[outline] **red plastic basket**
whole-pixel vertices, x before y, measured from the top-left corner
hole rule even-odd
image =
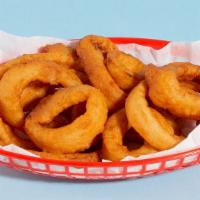
[[[10,167],[19,170],[24,171],[28,171],[36,174],[45,175],[61,178],[74,179],[89,179],[93,180],[112,179],[119,179],[136,178],[145,176],[152,175],[174,170],[193,165],[200,163],[200,146],[199,148],[167,156],[160,157],[149,159],[138,160],[132,161],[108,162],[100,163],[102,162],[79,162],[51,160],[23,155],[3,150],[0,150],[0,165]],[[170,42],[169,41],[149,39],[137,38],[111,38],[112,41],[118,44],[136,43],[142,45],[151,47],[155,49],[160,49]]]

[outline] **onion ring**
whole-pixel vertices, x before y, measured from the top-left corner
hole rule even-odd
[[[2,119],[0,117],[0,144],[3,146],[11,144],[14,144],[20,147],[27,149],[27,148],[31,149],[35,147],[32,143],[32,142],[25,140],[22,139],[13,133],[10,127],[5,123],[4,123]]]
[[[149,65],[146,70],[145,75],[149,88],[149,95],[154,104],[162,108],[166,109],[173,114],[179,117],[184,117],[190,119],[200,119],[200,97],[198,93],[188,88],[181,86],[178,80],[187,80],[191,81],[194,79],[198,79],[200,75],[200,67],[189,63],[173,63],[163,68],[158,68],[152,65]]]
[[[171,123],[160,113],[159,112],[148,105],[148,101],[146,99],[147,91],[148,93],[147,87],[144,81],[140,83],[131,91],[126,100],[125,107],[126,112],[128,120],[131,125],[150,145],[159,150],[163,150],[168,149],[174,146],[178,143],[183,139],[183,137],[175,135],[175,132]]]
[[[180,86],[185,88],[186,89],[190,90],[190,93],[193,89],[195,92],[200,92],[200,84],[196,82],[192,81],[180,81]]]
[[[96,152],[88,153],[80,153],[66,154],[50,153],[46,152],[42,152],[31,150],[29,150],[30,152],[39,156],[46,159],[60,160],[69,161],[87,162],[96,162],[100,161],[100,159],[97,153]]]
[[[45,96],[46,95],[48,90],[48,86],[45,86],[40,83],[36,82],[34,82],[32,83],[23,90],[21,95],[20,98],[21,105],[24,107],[28,105],[30,103]]]
[[[113,52],[109,52],[107,58],[107,67],[109,72],[115,81],[121,89],[125,90],[129,90],[133,88],[135,86],[143,79],[144,79],[144,67],[145,65],[138,59],[128,54],[124,53],[120,51],[111,51]]]
[[[29,115],[26,119],[25,125],[25,129],[27,133],[35,144],[39,147],[45,151],[49,152],[68,153],[73,153],[83,151],[87,149],[91,146],[93,139],[102,131],[107,118],[107,106],[106,101],[103,95],[96,89],[90,86],[86,85],[80,85],[59,90],[54,94],[43,99]],[[55,116],[56,116],[61,112],[71,106],[85,101],[87,99],[86,108],[86,112],[75,120],[70,124],[59,128],[51,128],[45,127],[45,124],[51,122]]]
[[[105,128],[103,132],[103,151],[102,149],[103,154],[103,158],[108,159],[112,161],[118,161],[122,159],[127,156],[131,156],[136,157],[146,154],[148,154],[156,152],[156,150],[152,147],[149,144],[145,143],[140,148],[129,151],[127,147],[123,145],[123,138],[125,134],[128,130],[128,121],[126,117],[125,110],[123,109],[113,114],[108,120],[105,126]]]
[[[107,54],[112,51],[117,50],[117,47],[108,39],[103,37],[91,35],[85,37],[81,39],[77,47],[77,52],[80,58],[82,64],[86,73],[87,74],[92,85],[101,90],[101,92],[105,95],[109,109],[113,110],[119,107],[124,102],[126,94],[123,92],[115,82],[107,70],[105,65],[105,61],[104,56],[105,58]]]
[[[76,63],[75,63],[77,59],[74,54],[75,54],[75,51],[68,47],[63,44],[56,44],[52,45],[49,45],[45,47],[41,48],[41,52],[44,52],[42,53],[30,54],[26,54],[11,60],[7,61],[6,63],[0,64],[0,79],[6,71],[10,68],[16,65],[30,63],[28,62],[37,61],[41,61],[39,60],[46,61],[51,61],[63,66],[64,66],[67,68],[73,67]]]
[[[59,64],[65,65],[71,68],[75,69],[79,71],[83,71],[83,67],[81,66],[80,61],[76,53],[76,50],[72,48],[61,43],[55,43],[57,44],[47,45],[45,46],[40,48],[39,51],[41,53],[55,53],[59,55],[60,53],[60,61],[54,60]],[[65,57],[63,56],[68,56],[68,60],[63,59],[61,59]]]
[[[31,63],[23,64],[10,68],[4,75],[0,82],[0,112],[5,121],[6,121],[10,124],[15,127],[21,127],[24,122],[24,115],[22,106],[20,100],[20,96],[25,87],[32,82],[36,81],[40,81],[44,83],[48,83],[52,85],[60,84],[65,87],[76,85],[81,83],[79,79],[75,74],[73,70],[67,69],[54,63],[45,61],[36,61]]]
[[[88,84],[89,86],[90,82],[89,79],[86,73],[82,71],[75,70],[75,73],[79,78],[82,82],[84,84]]]

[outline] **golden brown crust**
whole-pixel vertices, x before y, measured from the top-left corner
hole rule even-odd
[[[28,148],[30,149],[35,148],[35,147],[32,142],[25,140],[22,139],[15,134],[13,132],[9,126],[0,118],[0,145],[4,146],[6,145],[13,144],[26,149]]]
[[[84,84],[88,84],[89,86],[90,82],[88,76],[85,72],[76,70],[74,71],[75,73],[79,78],[82,82]]]
[[[135,86],[143,79],[144,79],[144,67],[145,65],[138,59],[130,55],[117,50],[115,51],[109,52],[107,58],[107,67],[109,72],[115,81],[121,89],[125,90],[129,90],[133,88]]]
[[[87,162],[96,162],[100,161],[100,159],[97,153],[96,152],[88,153],[82,153],[66,154],[58,154],[54,153],[42,152],[37,151],[29,150],[30,152],[39,156],[42,158],[49,159],[57,160],[70,161]]]
[[[126,102],[125,107],[128,120],[132,127],[151,145],[157,149],[162,150],[168,149],[174,146],[180,142],[183,138],[175,135],[174,129],[169,120],[166,120],[164,116],[160,113],[151,107],[149,105],[147,100],[146,99],[146,95],[148,91],[147,88],[146,83],[143,81],[137,85],[130,93],[126,100]]]
[[[128,148],[127,147],[123,145],[123,138],[125,134],[128,130],[128,121],[126,117],[125,110],[123,109],[113,114],[108,120],[105,126],[105,128],[103,132],[103,147],[102,151],[103,157],[104,159],[108,159],[114,161],[118,161],[122,159],[127,156],[131,156],[136,157],[147,154],[154,153],[156,152],[156,149],[152,147],[148,144],[146,143],[137,149],[132,150],[128,150]]]
[[[75,57],[75,51],[69,47],[65,46],[64,44],[58,43],[59,44],[48,45],[44,47],[41,48],[40,53],[31,54],[27,54],[23,55],[11,60],[7,61],[7,62],[0,65],[0,79],[6,71],[15,65],[24,64],[35,61],[49,61],[54,62],[58,64],[67,68],[72,68],[75,64],[78,61],[75,61],[79,58]]]
[[[40,83],[38,82],[33,82],[30,84],[23,90],[21,95],[20,98],[21,105],[24,107],[31,103],[32,102],[43,97],[47,94],[48,88],[48,86]]]
[[[40,48],[39,52],[41,53],[45,53],[56,54],[58,55],[57,59],[55,56],[53,56],[54,60],[51,60],[61,65],[66,65],[67,68],[71,68],[75,69],[79,71],[83,71],[83,67],[81,66],[80,61],[76,53],[76,50],[72,48],[61,43],[55,43],[57,44],[47,45],[45,46]]]
[[[25,64],[21,64],[11,68],[6,72],[0,82],[0,112],[3,118],[9,123],[13,126],[18,127],[22,126],[24,121],[24,116],[23,109],[21,105],[20,98],[22,92],[31,82],[38,81],[45,83],[48,83],[52,85],[60,84],[65,87],[76,85],[81,83],[80,79],[76,76],[73,70],[67,69],[56,64],[51,62],[43,61],[36,61]]]
[[[118,108],[124,101],[126,95],[125,94],[118,86],[110,75],[106,68],[104,56],[106,56],[108,53],[117,49],[115,45],[108,39],[103,37],[91,35],[92,36],[87,36],[80,40],[80,41],[77,47],[77,52],[79,56],[84,69],[87,74],[92,85],[101,90],[101,91],[105,96],[107,100],[108,105],[111,110]]]
[[[145,75],[149,88],[149,95],[154,104],[169,111],[173,114],[179,117],[183,117],[191,119],[200,119],[200,109],[198,109],[200,105],[200,98],[199,94],[192,90],[187,88],[179,83],[179,79],[183,80],[184,79],[191,81],[191,80],[200,76],[200,67],[188,63],[180,64],[181,63],[175,64],[173,63],[163,68],[158,68],[152,65],[149,65],[146,70]]]
[[[50,152],[69,153],[73,153],[83,151],[87,149],[91,146],[93,139],[102,131],[107,118],[107,105],[104,96],[96,89],[90,86],[86,85],[81,85],[77,86],[71,87],[65,89],[59,90],[54,94],[43,99],[37,106],[30,114],[26,119],[25,125],[25,129],[27,133],[35,144],[44,150]],[[49,128],[42,125],[52,121],[54,117],[64,110],[71,106],[79,103],[86,101],[86,112],[82,115],[76,119],[70,124],[59,128]]]

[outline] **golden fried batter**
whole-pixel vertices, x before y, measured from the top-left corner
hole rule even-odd
[[[156,110],[149,106],[148,102],[146,98],[147,92],[148,92],[146,84],[143,80],[142,82],[137,85],[130,93],[126,100],[125,108],[128,120],[131,125],[144,139],[147,142],[152,146],[159,150],[163,150],[171,148],[180,142],[183,138],[180,136],[175,135],[174,127],[168,119],[164,119],[166,118],[160,113]]]
[[[62,67],[54,63],[45,61],[35,61],[25,64],[21,64],[11,68],[6,72],[0,81],[0,112],[5,121],[6,121],[10,124],[15,127],[21,127],[24,122],[24,118],[23,105],[21,104],[20,97],[24,89],[32,82],[39,81],[43,83],[47,83],[53,85],[61,84],[62,86],[67,87],[79,84],[81,84],[80,80],[75,74],[73,70]]]
[[[61,160],[66,161],[70,161],[87,162],[96,162],[100,161],[100,159],[97,153],[96,152],[88,153],[81,153],[65,154],[51,153],[45,152],[41,152],[37,151],[29,150],[30,152],[39,156],[46,159]]]
[[[19,137],[15,134],[13,132],[9,126],[0,118],[0,145],[6,146],[4,145],[14,144],[18,146],[26,149],[29,148],[27,149],[31,149],[35,146],[32,143],[32,142],[24,140]]]
[[[105,95],[107,102],[108,105],[111,110],[115,109],[119,107],[119,105],[122,105],[125,99],[125,94],[119,87],[115,82],[107,70],[105,63],[105,59],[108,53],[118,49],[117,48],[109,39],[103,37],[91,35],[92,36],[87,36],[80,40],[79,44],[77,47],[77,52],[79,56],[84,69],[87,74],[92,85],[101,90],[101,92]]]
[[[76,59],[74,55],[76,53],[71,48],[66,46],[62,44],[56,44],[52,45],[47,45],[47,46],[42,48],[40,51],[44,53],[28,54],[23,55],[11,60],[6,62],[7,63],[0,64],[0,79],[6,71],[10,68],[16,65],[21,64],[25,64],[34,61],[51,61],[56,63],[67,68],[69,68],[74,65],[75,65]]]
[[[95,137],[100,134],[103,130],[107,117],[107,110],[108,112],[106,101],[103,95],[96,89],[90,86],[86,85],[80,85],[59,90],[54,94],[43,99],[30,114],[26,119],[25,125],[25,129],[27,133],[35,144],[42,149],[49,152],[69,153],[73,153],[83,151],[90,148]],[[77,104],[86,101],[86,112],[82,115],[77,118],[71,123],[67,125],[57,128],[51,128],[44,126],[53,120],[59,113],[73,105]]]
[[[105,126],[105,128],[103,134],[103,150],[102,148],[103,154],[103,158],[108,159],[114,161],[118,161],[122,159],[127,156],[129,156],[138,157],[138,156],[152,153],[156,152],[156,149],[152,147],[148,144],[146,143],[137,149],[136,149],[129,151],[127,147],[123,145],[123,138],[128,129],[128,123],[124,109],[121,110],[113,114],[108,120]]]
[[[152,65],[150,65],[146,68],[145,77],[147,81],[149,88],[149,95],[154,104],[169,111],[173,114],[179,117],[183,117],[191,119],[200,119],[200,98],[199,93],[194,91],[195,88],[187,88],[182,84],[178,81],[181,80],[191,81],[194,79],[199,79],[200,73],[200,67],[189,63],[173,63],[163,68],[158,68]]]
[[[111,51],[113,52],[109,52],[107,58],[107,67],[109,72],[115,81],[121,89],[125,90],[129,90],[133,88],[135,86],[143,79],[144,79],[144,69],[145,65],[138,59],[128,54],[124,53],[120,51]]]

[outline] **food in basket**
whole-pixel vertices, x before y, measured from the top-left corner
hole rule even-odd
[[[196,65],[189,63],[172,63],[162,68],[158,68],[152,65],[148,66],[146,72],[146,79],[149,86],[149,95],[154,104],[165,109],[169,111],[173,114],[179,117],[184,117],[186,118],[200,120],[200,112],[198,104],[200,103],[200,98],[199,93],[191,89],[186,89],[179,84],[179,80],[198,81],[200,74],[200,67]]]
[[[44,84],[45,83],[37,82],[38,81],[30,83],[27,87],[25,87],[20,96],[20,102],[23,108],[24,108],[32,102],[36,101],[37,100],[38,100],[46,95],[48,91],[48,85]]]
[[[117,50],[118,51],[113,51],[109,53],[108,53],[106,61],[108,70],[114,80],[121,89],[126,91],[131,89],[135,86],[140,82],[140,80],[144,79],[144,71],[145,65],[138,59],[130,55]]]
[[[138,156],[156,152],[157,150],[147,143],[142,144],[137,148],[130,150],[123,144],[123,139],[125,135],[127,132],[131,127],[129,127],[128,122],[125,111],[126,110],[122,109],[112,115],[108,120],[105,126],[105,128],[103,132],[103,145],[102,150],[103,156],[104,158],[109,160],[116,161],[120,160],[127,156],[129,156],[138,157]]]
[[[30,152],[39,156],[42,158],[47,159],[59,160],[70,161],[88,162],[96,162],[100,161],[100,158],[97,152],[85,153],[72,153],[64,154],[54,153],[50,153],[42,151],[39,151],[29,150]]]
[[[42,99],[32,112],[27,116],[25,124],[25,129],[27,133],[35,144],[43,150],[48,152],[71,153],[80,152],[88,149],[91,145],[95,137],[102,132],[107,118],[107,112],[108,110],[105,98],[100,91],[95,88],[91,86],[85,85],[80,85],[58,90],[54,94]],[[78,117],[71,123],[67,125],[61,127],[55,128],[49,128],[44,126],[52,121],[56,116],[64,110],[73,105],[75,105],[86,100],[86,111],[82,116]]]
[[[51,61],[60,65],[61,67],[61,65],[67,68],[73,67],[75,66],[77,61],[75,51],[63,44],[61,44],[57,43],[59,44],[49,45],[48,45],[40,49],[40,52],[35,54],[26,54],[19,57],[15,59],[13,59],[7,62],[0,65],[0,77],[2,77],[5,72],[10,68],[18,64],[25,64],[34,61],[40,61],[38,60],[47,61]]]
[[[172,148],[187,136],[184,124],[190,122],[187,120],[199,120],[198,106],[200,86],[198,80],[200,70],[198,66],[187,63],[172,63],[161,68],[151,65],[146,65],[138,59],[119,50],[117,46],[110,39],[100,36],[90,35],[83,38],[74,46],[70,47],[60,43],[43,46],[34,54],[27,54],[0,64],[0,145],[14,144],[27,150],[43,158],[63,160],[96,162],[105,159],[117,162],[127,156],[136,157]]]
[[[109,109],[116,110],[125,103],[124,101],[127,94],[124,90],[130,90],[134,86],[142,79],[144,70],[144,64],[136,58],[133,57],[120,51],[115,44],[105,37],[99,36],[90,35],[85,37],[81,39],[77,47],[77,52],[80,58],[81,63],[84,69],[87,74],[92,85],[101,90],[101,91],[106,97]]]
[[[53,85],[57,85],[59,84],[65,87],[76,85],[81,83],[80,79],[76,75],[71,69],[67,69],[62,66],[58,65],[58,64],[47,61],[34,61],[24,64],[19,64],[10,68],[10,69],[6,71],[2,78],[0,82],[0,113],[5,121],[6,121],[10,124],[15,127],[19,127],[23,126],[24,122],[24,118],[23,107],[21,106],[20,97],[23,91],[31,82],[38,81],[49,84]]]
[[[109,52],[111,52],[117,50],[117,48],[114,43],[113,44],[110,40],[103,37],[97,36],[87,36],[80,40],[80,41],[77,47],[77,51],[79,58],[80,56],[81,63],[93,86],[99,89],[105,95],[109,109],[114,110],[112,109],[116,109],[120,106],[121,106],[124,100],[126,95],[124,91],[120,89],[116,82],[113,79],[109,73],[106,67],[105,62],[105,58]]]
[[[155,148],[159,150],[163,150],[168,149],[174,146],[178,143],[184,138],[181,136],[176,135],[175,132],[173,125],[169,119],[168,119],[158,111],[149,105],[149,104],[146,98],[148,90],[147,87],[146,82],[142,81],[134,88],[132,90],[126,100],[125,107],[126,113],[128,120],[131,125],[145,140],[147,142]],[[144,124],[143,122],[145,122],[145,126]]]
[[[32,142],[21,138],[16,134],[11,129],[6,123],[5,124],[1,118],[0,119],[0,144],[3,146],[11,144],[14,144],[18,146],[23,148],[27,149],[31,148],[29,149],[35,148],[34,144]]]

